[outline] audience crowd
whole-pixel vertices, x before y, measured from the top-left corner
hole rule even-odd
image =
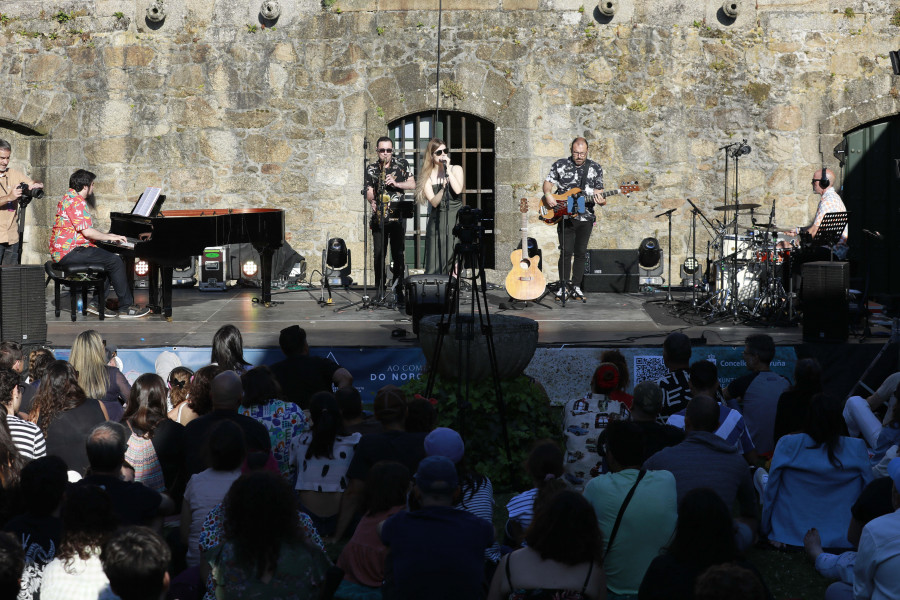
[[[628,395],[629,369],[620,351],[605,351],[590,381],[590,392],[565,403],[559,439],[535,440],[523,468],[529,487],[508,500],[505,526],[495,531],[496,509],[493,484],[466,455],[465,439],[455,430],[437,426],[434,405],[391,385],[378,390],[369,416],[349,372],[328,359],[310,357],[305,331],[294,325],[281,332],[284,360],[271,367],[251,365],[244,357],[240,330],[227,324],[214,335],[210,364],[192,372],[167,352],[156,361],[156,371],[127,382],[119,359],[95,330],[78,335],[67,362],[43,348],[26,356],[16,342],[0,344],[0,600],[213,598],[384,599],[646,599],[772,598],[763,576],[745,555],[750,546],[805,550],[819,573],[832,580],[825,599],[900,599],[900,374],[893,375],[869,398],[836,399],[822,384],[822,369],[814,359],[798,360],[792,382],[770,370],[776,347],[769,335],[749,335],[743,353],[748,372],[722,389],[714,362],[691,360],[690,340],[680,332],[669,335],[662,346],[666,376],[638,383]]]

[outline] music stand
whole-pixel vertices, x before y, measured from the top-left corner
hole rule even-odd
[[[844,230],[847,226],[849,221],[849,212],[830,212],[825,215],[818,228],[815,236],[812,241],[813,245],[826,246],[830,249],[830,260],[833,261],[834,255],[832,247],[840,241]]]

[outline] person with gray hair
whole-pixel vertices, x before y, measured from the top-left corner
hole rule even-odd
[[[662,390],[658,384],[652,381],[643,381],[635,386],[633,392],[633,402],[631,412],[631,419],[644,431],[645,447],[645,459],[649,458],[664,448],[675,446],[684,440],[685,434],[681,429],[667,424],[660,424],[657,419],[662,408],[664,395]],[[601,442],[605,442],[604,438]]]
[[[122,478],[129,431],[122,424],[108,421],[95,425],[88,435],[86,443],[87,454],[90,466],[86,475],[78,485],[94,485],[105,489],[110,497],[114,513],[121,525],[146,525],[160,530],[162,523],[161,516],[172,514],[175,510],[175,505],[171,498],[133,481],[127,481]]]
[[[12,149],[8,141],[0,139],[0,264],[14,264],[18,262],[21,241],[19,239],[18,224],[20,213],[19,206],[27,205],[28,196],[23,204],[22,200],[24,189],[29,188],[43,192],[43,184],[30,179],[21,171],[9,168]]]

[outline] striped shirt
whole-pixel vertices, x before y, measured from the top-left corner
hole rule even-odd
[[[515,520],[520,524],[523,530],[526,530],[531,523],[533,516],[533,511],[534,501],[538,491],[537,487],[515,496],[507,503],[508,516],[510,520]]]
[[[719,437],[736,446],[741,454],[756,450],[741,413],[720,403],[719,427],[714,433]],[[684,430],[684,410],[670,416],[666,423]]]
[[[687,404],[691,398],[691,390],[689,382],[689,372],[685,369],[680,369],[671,372],[663,377],[659,378],[656,382],[663,392],[663,400],[660,415],[663,418],[686,408]]]
[[[7,418],[7,422],[11,435],[13,441],[20,454],[26,459],[31,460],[46,456],[46,444],[44,436],[39,426],[33,423],[25,421],[17,416],[8,413]]]

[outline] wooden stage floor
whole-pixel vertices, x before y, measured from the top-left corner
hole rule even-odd
[[[355,307],[340,308],[361,299],[362,289],[334,289],[332,307],[319,304],[321,293],[318,288],[273,290],[273,299],[279,303],[267,308],[256,302],[260,289],[234,287],[221,292],[203,292],[196,288],[173,290],[173,318],[169,322],[156,315],[140,319],[107,319],[101,322],[95,315],[81,316],[71,323],[67,296],[63,295],[61,316],[55,318],[51,286],[47,300],[48,346],[69,347],[77,334],[87,328],[96,329],[108,340],[123,348],[172,346],[187,347],[210,347],[214,332],[223,325],[230,323],[240,328],[246,348],[277,348],[279,330],[295,323],[307,330],[311,345],[343,347],[407,347],[416,343],[409,315],[397,309],[382,308],[359,310]],[[669,332],[680,330],[695,338],[703,336],[709,345],[741,345],[745,336],[753,332],[764,332],[773,336],[779,345],[795,345],[803,342],[800,326],[777,327],[764,323],[734,323],[730,316],[707,323],[709,310],[694,311],[690,293],[673,292],[673,302],[666,302],[666,293],[644,294],[590,294],[586,303],[574,301],[563,307],[549,296],[540,304],[514,311],[506,306],[508,298],[501,288],[487,290],[488,311],[491,315],[506,313],[531,318],[539,322],[539,343],[543,346],[658,346]],[[461,312],[468,312],[471,293],[463,290]],[[135,294],[138,302],[146,302],[147,294],[139,289]],[[884,338],[871,340],[881,344]]]

